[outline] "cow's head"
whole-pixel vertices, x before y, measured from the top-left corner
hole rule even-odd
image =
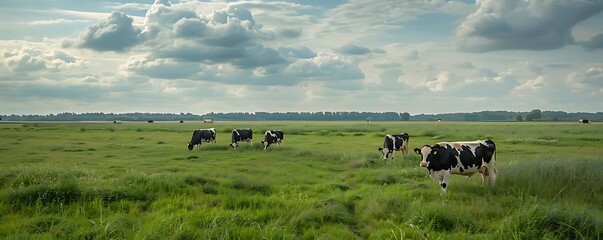
[[[383,148],[378,148],[378,151],[382,153],[384,161],[385,159],[386,161],[391,153],[392,155],[392,160],[393,158],[393,149]]]
[[[192,150],[194,146],[192,146],[194,145],[190,143],[192,142],[188,142],[187,146],[188,150]]]
[[[229,146],[234,149],[236,149],[236,148],[238,145],[238,143],[231,143]]]
[[[421,159],[420,166],[423,167],[428,167],[430,163],[439,157],[440,146],[436,144],[432,147],[433,146],[426,145],[419,149],[420,148],[416,148],[415,147],[414,152],[422,156],[422,161]]]

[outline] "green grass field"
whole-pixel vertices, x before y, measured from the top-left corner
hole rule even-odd
[[[603,238],[603,124],[495,122],[381,122],[369,124],[362,122],[221,122],[206,124],[200,122],[114,123],[0,123],[0,238],[5,239],[599,239]],[[442,141],[492,139],[497,145],[497,163],[499,175],[496,188],[481,188],[481,177],[451,176],[447,195],[440,195],[439,185],[429,178],[425,169],[419,167],[419,155],[412,153],[413,148]],[[384,134],[409,132],[411,152],[406,156],[384,161],[377,149],[382,146]],[[194,129],[216,127],[218,144],[202,144],[201,149],[187,150],[186,146]],[[243,144],[234,151],[228,146],[232,128],[254,128],[254,145]],[[284,129],[286,144],[264,151],[260,143],[267,129]]]

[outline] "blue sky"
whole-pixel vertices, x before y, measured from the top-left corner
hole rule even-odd
[[[595,112],[603,110],[603,0],[485,0],[471,1],[420,0],[332,1],[305,0],[285,1],[208,1],[176,0],[136,1],[22,0],[0,2],[0,114],[44,114],[64,112],[189,112],[199,114],[218,112],[352,111],[430,113],[467,112],[489,110],[529,111],[533,109]]]

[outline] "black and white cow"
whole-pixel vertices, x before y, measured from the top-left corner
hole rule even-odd
[[[216,143],[216,132],[214,128],[211,128],[207,129],[198,129],[194,131],[190,142],[188,142],[187,147],[190,151],[191,150],[196,146],[200,147],[201,143],[204,142],[211,142]]]
[[[409,135],[406,133],[401,133],[403,134],[386,135],[384,140],[383,147],[384,148],[378,148],[378,152],[379,150],[383,155],[383,159],[386,160],[391,155],[392,160],[394,157],[394,151],[399,151],[401,152],[401,156],[408,154],[408,147]]]
[[[446,194],[446,189],[450,175],[455,174],[467,176],[469,177],[478,172],[482,175],[483,185],[486,186],[489,182],[491,186],[495,185],[497,175],[496,164],[496,150],[495,143],[490,140],[479,140],[471,142],[441,142],[432,146],[426,145],[421,148],[415,148],[414,151],[422,156],[422,160],[419,166],[428,168],[429,175],[432,179],[439,182],[442,190],[442,194]]]
[[[233,149],[237,149],[235,148],[239,145],[238,142],[243,141],[247,142],[251,144],[252,144],[252,141],[253,133],[252,129],[234,129],[232,132],[232,142],[230,145]]]
[[[278,145],[282,144],[284,140],[284,134],[283,130],[269,130],[265,132],[264,142],[263,140],[262,142],[264,146],[264,150],[266,150],[271,144],[275,144],[276,143]]]

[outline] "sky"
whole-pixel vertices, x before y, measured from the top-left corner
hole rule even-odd
[[[330,111],[407,112],[413,114],[488,111],[529,111],[533,109],[574,112],[603,112],[603,1],[599,0],[259,0],[248,1],[208,0],[203,1],[183,0],[88,1],[74,0],[21,0],[0,2],[0,114],[49,114],[67,112],[154,112],[203,114],[211,112],[307,112]]]

